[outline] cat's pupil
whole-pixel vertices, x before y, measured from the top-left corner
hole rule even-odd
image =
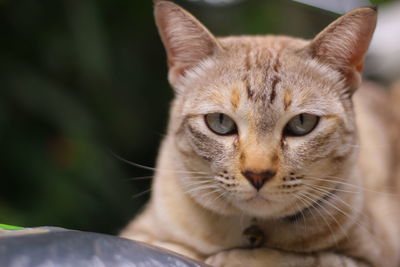
[[[303,114],[300,114],[299,117],[300,121],[303,126],[304,123],[304,118]]]
[[[224,114],[220,113],[219,116],[219,121],[221,125],[223,124],[224,116]]]

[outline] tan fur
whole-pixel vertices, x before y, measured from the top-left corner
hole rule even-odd
[[[276,267],[303,266],[361,266],[394,267],[400,264],[400,209],[399,205],[400,153],[400,116],[398,112],[399,100],[390,99],[385,91],[370,83],[360,84],[360,70],[376,21],[376,12],[369,8],[357,9],[338,19],[311,41],[281,36],[249,36],[216,38],[188,13],[171,2],[158,1],[155,8],[156,19],[168,56],[170,69],[169,80],[177,93],[172,106],[168,131],[160,150],[151,199],[143,212],[126,227],[121,236],[146,242],[167,248],[215,266],[272,266]],[[299,137],[283,136],[283,130],[290,119],[301,113],[317,114],[321,119],[315,129],[307,135]],[[206,126],[204,114],[223,113],[235,120],[239,133],[225,136],[216,135]],[[258,173],[272,169],[275,175],[257,191],[243,174],[246,170]],[[255,226],[264,236],[261,247],[254,248],[243,233],[251,226]]]
[[[240,92],[238,88],[234,88],[232,92],[231,98],[231,102],[233,110],[233,111],[237,111],[236,110],[238,107],[240,100]]]
[[[284,97],[284,109],[287,110],[288,110],[288,109],[290,106],[292,102],[292,97],[294,96],[290,93],[292,92],[285,92]]]

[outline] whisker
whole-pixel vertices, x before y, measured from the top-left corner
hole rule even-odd
[[[309,199],[311,202],[311,203],[316,205],[320,208],[328,215],[340,226],[335,218],[318,202],[320,200],[318,199],[314,199],[309,196],[306,193],[308,192],[299,192],[300,195],[305,198]],[[318,209],[314,209],[315,211],[319,213],[320,216],[324,221],[326,225],[329,229],[336,245],[338,244],[338,241],[336,236],[331,226],[327,220],[322,212]]]
[[[130,181],[143,180],[148,180],[154,178],[153,174],[152,176],[148,176],[132,177],[124,179],[122,180],[126,181]]]
[[[304,227],[305,227],[305,231],[307,232],[307,224],[304,213],[303,209],[305,208],[300,207],[298,203],[296,201],[295,205],[296,203],[296,209],[298,209],[299,210],[301,215],[302,215]],[[295,194],[293,196],[298,200],[306,207],[309,205],[299,196],[300,195]]]
[[[343,204],[349,208],[352,212],[357,212],[354,208],[353,206],[352,206],[341,198],[339,195],[335,194],[332,192],[325,189],[320,188],[316,187],[313,185],[308,185],[308,184],[306,185],[310,187],[309,188],[315,191],[318,191],[324,193],[328,195],[329,193],[329,197],[341,202]],[[328,201],[329,203],[333,205],[333,204]],[[342,209],[341,212],[344,212]],[[334,190],[337,191],[339,190]],[[327,201],[326,199],[325,201]],[[336,207],[337,209],[337,206]]]
[[[220,188],[218,186],[214,185],[209,185],[205,184],[207,185],[198,186],[185,191],[186,194],[190,194],[194,192],[200,191],[208,189],[216,189],[220,190]]]
[[[224,197],[229,194],[229,192],[221,190],[220,194],[211,202],[215,202],[218,201]]]
[[[206,180],[202,180],[198,179],[200,180],[188,180],[183,182],[183,185],[186,186],[190,186],[207,183],[213,183],[213,181],[208,179]],[[184,178],[185,179],[186,179],[186,177]],[[187,178],[188,179],[189,179],[191,178]]]
[[[202,174],[208,174],[210,173],[203,172],[191,171],[179,170],[165,169],[155,168],[139,164],[132,162],[121,157],[113,152],[111,152],[113,156],[119,160],[132,166],[148,170],[155,171],[168,171],[172,172],[179,173]]]
[[[150,176],[144,176],[134,177],[123,179],[125,181],[130,181],[143,180],[147,180],[152,179],[156,176],[152,175]],[[189,179],[206,178],[212,178],[214,177],[206,176],[202,176],[198,175],[200,176],[195,176],[183,177],[183,179]]]
[[[354,188],[359,189],[363,191],[380,194],[396,197],[394,196],[400,196],[399,194],[391,192],[379,191],[365,187],[360,185],[356,185],[351,183],[334,180],[338,177],[330,176],[325,176],[328,178],[321,178],[317,177],[307,176],[310,180],[314,180],[323,181],[340,184]],[[334,179],[329,179],[332,178]]]
[[[330,206],[345,216],[349,219],[353,221],[361,229],[367,233],[369,233],[369,229],[366,226],[366,225],[360,223],[360,222],[356,217],[352,218],[350,214],[347,212],[341,209],[334,204],[329,201],[325,199],[321,199],[322,202],[329,205]],[[350,209],[350,211],[354,213],[357,212],[350,204],[346,202],[337,195],[335,194],[330,195],[330,199],[331,198],[339,201],[345,205]],[[371,236],[374,240],[374,241],[379,243],[383,245],[383,242],[380,240],[372,236]],[[362,216],[362,215],[363,214],[359,215]]]
[[[190,180],[183,182],[183,186],[186,188],[190,188],[195,187],[199,185],[201,185],[210,184],[210,185],[214,184],[212,180]]]
[[[208,206],[209,203],[213,201],[212,200],[211,198],[207,199],[207,197],[213,194],[220,192],[222,190],[219,188],[215,188],[215,189],[209,192],[208,193],[201,196],[203,200],[204,202],[205,200],[204,205],[207,206]]]
[[[319,203],[318,202],[318,206],[324,210],[335,222],[345,237],[349,240],[349,238],[348,234],[345,230],[342,224],[340,224],[338,220],[322,205]],[[328,205],[336,210],[341,213],[349,219],[353,219],[350,216],[350,215],[343,211],[335,205],[331,203],[331,202],[323,198],[322,198],[318,200]],[[310,192],[306,192],[311,196],[313,196],[314,195]]]
[[[216,202],[217,201],[227,194],[227,192],[225,191],[221,191],[220,194],[211,202]]]
[[[201,184],[189,186],[186,188],[189,189],[185,191],[185,193],[189,193],[193,192],[197,190],[203,190],[209,188],[219,188],[215,185],[210,183],[203,183]]]
[[[306,206],[304,207],[309,207],[309,206],[313,204],[311,203],[307,203],[306,200],[302,199],[304,198],[299,197],[298,199]],[[314,221],[316,221],[316,218],[314,214],[313,209],[310,209],[308,210],[313,218]]]
[[[147,189],[139,193],[133,195],[132,198],[136,198],[144,195],[150,192],[151,192],[151,188]]]
[[[325,199],[321,199],[322,202],[329,205],[329,206],[333,208],[354,222],[361,229],[367,233],[369,233],[368,229],[365,225],[360,223],[360,222],[356,217],[352,218],[350,214],[329,201]],[[349,208],[351,212],[356,213],[358,213],[350,204],[345,201],[339,196],[328,191],[324,190],[323,191],[329,194],[331,194],[330,197],[331,198],[341,202],[343,204]],[[380,240],[373,238],[376,242],[383,244],[384,243]],[[317,191],[316,189],[312,188],[310,189],[312,189]],[[319,191],[321,191],[321,189],[318,190]],[[359,215],[362,216],[362,215],[363,214]]]
[[[333,194],[333,193],[323,189],[314,188],[310,188],[315,191],[318,191],[329,194],[331,195],[329,197],[336,200],[341,202],[344,205],[349,208],[351,212],[356,213],[358,213],[359,212],[355,210],[353,206],[352,206],[341,198],[341,197],[336,194]],[[346,212],[327,200],[323,199],[321,200],[326,202],[325,203],[330,205],[330,206],[334,208],[341,213],[350,219],[351,219],[349,213]],[[363,225],[361,225],[356,219],[355,223],[359,226],[361,227],[368,232],[368,229]]]
[[[328,196],[330,197],[328,198],[333,198],[340,201],[348,207],[354,212],[355,212],[354,208],[352,207],[337,195],[330,191],[322,189],[311,187],[313,186],[308,187],[313,190],[324,194]],[[350,216],[346,212],[339,208],[335,205],[329,201],[323,198],[321,198],[320,201],[322,201],[327,204],[341,213],[346,216]],[[311,192],[307,192],[310,193],[311,195]]]
[[[334,189],[333,188],[325,186],[311,184],[304,182],[303,184],[307,186],[309,186],[322,189],[330,190]],[[336,188],[335,191],[349,193],[358,194],[362,192],[362,190],[355,191],[342,189],[338,188]],[[328,190],[327,192],[329,192]]]

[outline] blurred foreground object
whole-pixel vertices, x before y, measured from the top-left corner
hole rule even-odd
[[[174,267],[206,267],[207,265],[196,262],[174,253],[145,244],[121,238],[115,236],[50,227],[40,227],[38,228],[26,228],[19,230],[0,230],[0,266],[5,267],[34,267],[45,266],[49,267],[53,266],[62,267],[70,266],[79,267],[79,266],[86,267],[109,266],[117,267],[128,266],[153,267],[159,266]]]

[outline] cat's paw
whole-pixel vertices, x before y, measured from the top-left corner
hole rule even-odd
[[[211,256],[206,259],[205,263],[210,265],[214,267],[228,267],[245,266],[244,263],[244,259],[241,259],[240,255],[241,253],[237,250],[229,250],[227,251],[223,251]]]
[[[279,261],[281,255],[278,251],[266,248],[260,248],[258,249],[236,249],[224,251],[218,253],[207,258],[205,262],[206,263],[214,267],[240,267],[244,266],[259,267],[273,266],[276,267]]]

